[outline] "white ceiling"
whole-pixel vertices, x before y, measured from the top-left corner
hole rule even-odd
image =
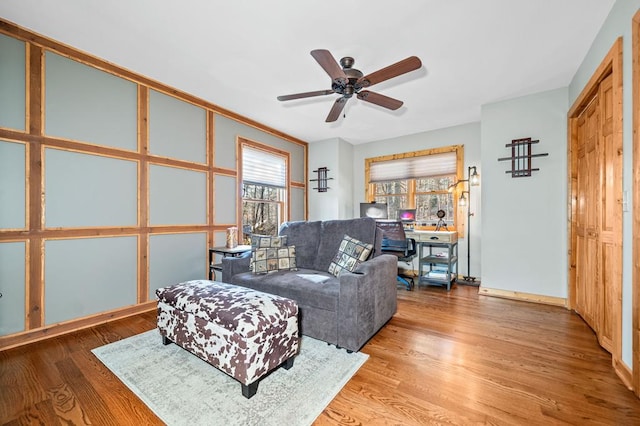
[[[356,144],[480,120],[480,105],[527,94],[568,86],[615,0],[334,0],[226,0],[1,0],[0,17],[41,34],[197,96],[308,142],[338,137]],[[331,80],[308,52],[321,48],[330,50],[337,61],[344,56],[355,57],[355,67],[367,74],[415,54],[424,65],[418,70],[373,86],[370,90],[404,101],[404,106],[395,112],[352,98],[344,110],[346,116],[331,124],[324,121],[338,94],[285,102],[276,101],[278,95],[329,89]]]

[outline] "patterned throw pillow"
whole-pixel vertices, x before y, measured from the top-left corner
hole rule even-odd
[[[269,272],[266,267],[267,253],[266,249],[275,250],[287,247],[287,236],[276,236],[253,234],[251,237],[251,244],[252,250],[250,265],[250,270],[254,272],[263,274]],[[269,251],[270,259],[276,259],[278,258],[273,253],[273,251]],[[255,265],[256,259],[257,257],[261,262],[258,270]],[[273,269],[270,271],[277,270],[278,269]],[[259,254],[255,252],[260,251]],[[273,265],[273,261],[270,263]]]
[[[251,259],[252,271],[256,274],[264,274],[282,270],[297,270],[295,252],[295,245],[278,248],[258,248],[252,252],[252,261]]]
[[[373,245],[364,243],[345,234],[338,251],[329,267],[328,272],[338,277],[343,271],[353,272],[362,262],[366,261],[373,249]]]
[[[251,236],[251,245],[253,250],[260,248],[279,248],[287,246],[287,236],[277,236],[261,235],[255,234]]]

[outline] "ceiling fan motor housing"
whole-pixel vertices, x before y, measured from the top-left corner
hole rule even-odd
[[[341,81],[333,81],[332,88],[335,92],[345,96],[347,98],[351,97],[355,93],[357,93],[366,85],[362,84],[356,84],[360,78],[364,75],[359,69],[352,68],[355,62],[354,58],[349,56],[341,58],[340,64],[347,78],[347,83],[343,85]]]

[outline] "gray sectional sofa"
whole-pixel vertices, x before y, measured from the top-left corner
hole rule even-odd
[[[287,235],[287,246],[295,245],[297,270],[278,271],[265,274],[257,274],[250,271],[250,254],[236,258],[227,257],[222,260],[222,281],[297,300],[299,308],[301,333],[353,351],[359,350],[395,313],[397,308],[397,257],[380,253],[382,233],[376,226],[375,220],[368,218],[357,219],[283,223],[278,235]],[[375,246],[369,260],[362,263],[352,272],[344,272],[337,278],[327,271],[345,235]]]

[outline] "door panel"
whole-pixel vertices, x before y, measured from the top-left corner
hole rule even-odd
[[[615,351],[614,342],[620,340],[613,334],[619,329],[618,310],[621,303],[620,289],[622,260],[621,256],[622,220],[621,202],[622,186],[622,165],[621,148],[616,146],[613,128],[613,92],[612,77],[610,76],[600,82],[599,89],[578,119],[577,137],[576,192],[576,272],[575,309],[595,331],[602,347],[610,352]]]
[[[600,332],[599,337],[601,345],[611,353],[614,349],[613,344],[616,325],[616,308],[621,300],[617,283],[621,278],[621,228],[622,216],[621,207],[622,179],[621,172],[622,166],[621,151],[614,146],[613,127],[613,92],[612,77],[610,76],[601,82],[599,90],[601,123],[601,154],[600,179],[602,199],[601,204],[601,220],[599,225],[602,274],[602,294]]]
[[[578,161],[577,192],[578,196],[577,215],[577,236],[578,250],[576,262],[576,274],[577,278],[576,295],[577,302],[576,310],[597,333],[600,327],[600,319],[601,287],[599,286],[600,262],[598,238],[599,233],[598,226],[599,222],[600,188],[598,152],[599,128],[599,98],[597,94],[580,117],[578,128],[578,137],[581,144],[578,153]]]

